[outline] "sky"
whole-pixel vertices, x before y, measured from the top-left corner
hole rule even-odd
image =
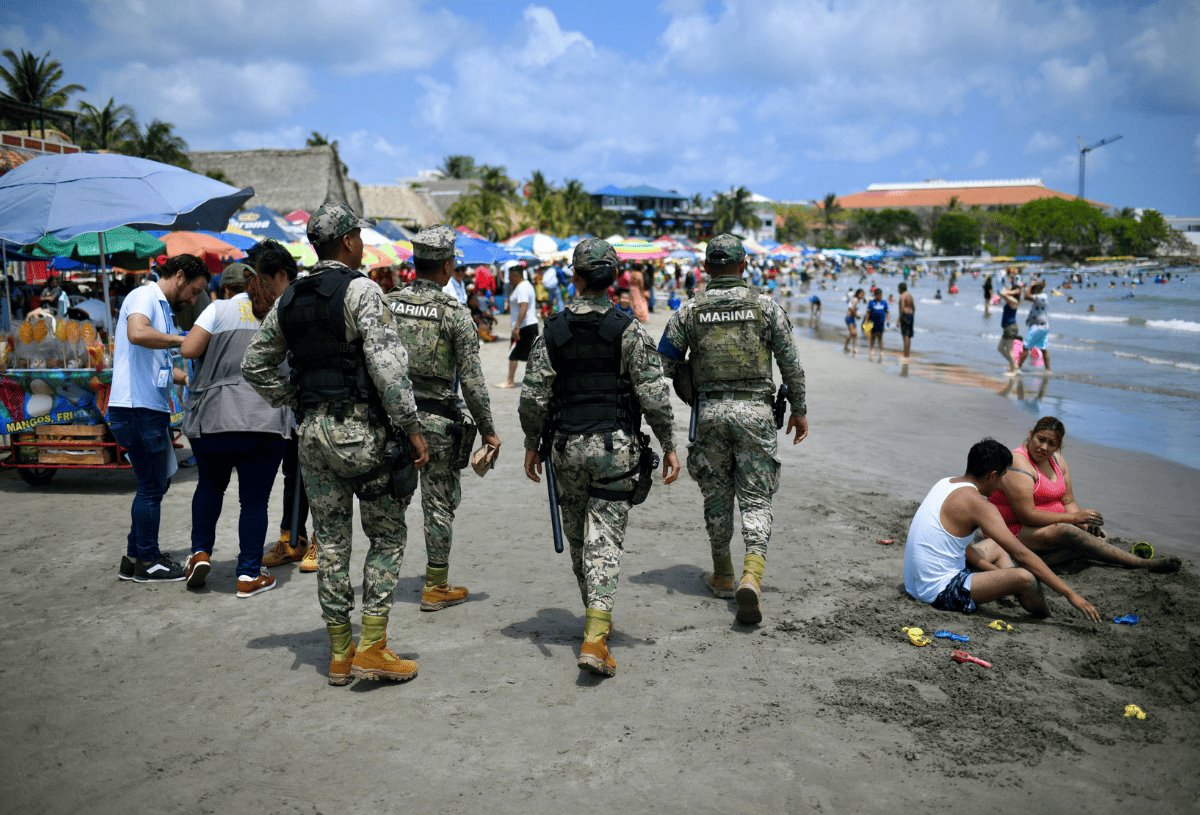
[[[78,98],[102,106],[110,97],[134,108],[140,120],[166,119],[193,149],[300,148],[313,130],[335,139],[354,180],[384,185],[439,166],[446,155],[467,154],[523,180],[538,169],[556,183],[578,177],[588,189],[641,183],[708,196],[738,184],[776,200],[804,200],[865,190],[869,183],[1038,177],[1054,189],[1077,192],[1078,136],[1088,144],[1119,133],[1124,138],[1087,155],[1087,197],[1118,207],[1150,207],[1174,215],[1200,215],[1200,0],[1106,2],[1039,0],[576,0],[558,2],[375,0],[60,0],[54,3],[9,0],[0,6],[0,46],[49,53],[65,66],[65,80],[87,86]]]

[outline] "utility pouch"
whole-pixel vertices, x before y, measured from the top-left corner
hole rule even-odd
[[[629,499],[632,506],[640,505],[647,499],[653,483],[653,475],[660,463],[659,457],[651,447],[649,437],[644,434],[639,434],[642,445],[638,465],[638,476]]]
[[[446,430],[453,440],[453,445],[451,449],[451,467],[456,470],[461,470],[469,466],[471,454],[478,432],[477,426],[470,417],[463,416],[461,421],[451,423]]]
[[[412,495],[418,484],[418,474],[413,464],[411,451],[407,438],[397,440],[390,440],[380,464],[360,476],[350,479],[355,493],[362,500],[375,500],[390,493],[397,499],[403,499]]]

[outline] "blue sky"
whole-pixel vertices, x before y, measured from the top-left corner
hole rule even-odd
[[[774,199],[797,200],[858,191],[873,182],[1040,177],[1050,186],[1074,193],[1077,185],[1076,139],[1125,138],[1088,156],[1088,197],[1118,206],[1154,207],[1168,214],[1200,215],[1200,0],[1119,3],[1039,0],[665,0],[661,2],[551,2],[375,0],[209,0],[203,4],[155,0],[68,0],[64,2],[7,2],[0,9],[0,44],[53,53],[72,80],[88,87],[82,98],[102,105],[110,96],[135,108],[140,118],[172,121],[194,150],[298,146],[313,129],[337,139],[352,176],[362,183],[388,183],[436,167],[447,154],[466,153],[524,179],[537,168],[556,181],[578,177],[589,187],[644,183],[707,195],[739,183]]]

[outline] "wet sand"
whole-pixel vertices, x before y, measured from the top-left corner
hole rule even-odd
[[[876,812],[961,807],[1049,812],[1181,812],[1196,806],[1200,752],[1200,611],[1195,502],[1200,473],[1162,460],[1068,440],[1067,453],[1080,499],[1103,510],[1111,534],[1186,556],[1182,573],[1160,577],[1095,566],[1065,576],[1106,615],[1140,614],[1140,626],[1091,625],[1055,595],[1051,620],[1033,621],[1012,603],[992,604],[973,617],[935,612],[900,593],[903,542],[911,513],[935,479],[962,471],[967,447],[986,434],[1016,445],[1031,423],[1028,413],[987,391],[899,373],[894,364],[850,360],[829,344],[800,339],[808,380],[812,436],[801,446],[781,445],[784,468],[768,561],[762,626],[737,626],[731,603],[710,597],[700,583],[708,558],[697,487],[685,475],[631,513],[612,643],[619,675],[599,682],[574,666],[583,615],[567,558],[552,551],[544,488],[523,479],[515,391],[491,391],[504,448],[497,469],[482,480],[466,472],[450,576],[473,589],[471,602],[429,615],[417,610],[424,556],[418,509],[409,510],[410,541],[390,627],[393,649],[422,663],[418,679],[400,686],[358,682],[345,689],[325,685],[326,641],[312,577],[282,566],[278,589],[245,601],[233,596],[237,498],[227,496],[208,590],[190,594],[179,584],[144,586],[116,581],[133,482],[130,474],[65,474],[38,491],[0,472],[0,503],[8,528],[0,540],[0,599],[8,609],[0,628],[0,799],[6,812],[328,812],[349,809],[540,813],[596,808],[614,812]],[[163,503],[163,548],[184,556],[195,470],[183,470]],[[993,663],[992,670],[953,663],[947,640],[915,649],[899,629],[906,624],[970,635],[967,650]],[[482,349],[488,382],[503,379],[507,343]],[[1141,722],[1121,715],[1131,702],[1149,713]],[[679,404],[677,438],[684,445],[687,415]],[[1002,634],[985,627],[999,617],[1016,629]],[[272,519],[278,520],[282,484],[276,481]],[[666,319],[660,311],[650,321],[656,337]],[[352,571],[361,575],[361,544]]]

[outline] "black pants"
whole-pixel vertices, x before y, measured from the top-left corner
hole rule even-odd
[[[280,524],[280,531],[291,531],[292,511],[297,488],[299,492],[298,534],[291,537],[293,547],[301,535],[306,537],[306,523],[309,513],[309,503],[302,479],[297,479],[299,462],[298,457],[298,434],[294,429],[292,436],[288,439],[282,465],[284,480],[283,515]]]

